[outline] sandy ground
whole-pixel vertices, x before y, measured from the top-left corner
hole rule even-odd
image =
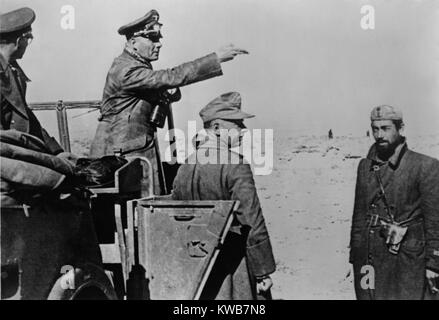
[[[255,178],[268,227],[270,232],[278,270],[273,276],[274,286],[272,292],[274,299],[354,299],[351,268],[348,262],[348,245],[357,167],[361,156],[365,156],[372,141],[369,137],[357,138],[343,137],[330,140],[324,137],[303,137],[297,138],[285,137],[275,139],[275,155],[274,170],[271,176],[259,176]],[[408,143],[413,150],[439,158],[439,136],[409,138]]]
[[[275,135],[274,146],[274,169],[270,175],[254,177],[256,182],[265,217],[270,233],[277,266],[277,270],[273,276],[274,285],[272,291],[273,299],[354,299],[351,268],[348,262],[348,246],[357,167],[361,157],[365,156],[372,142],[372,138],[339,137],[329,140],[325,137],[308,136],[292,137]],[[430,136],[412,137],[407,141],[411,149],[439,158],[439,134]],[[73,145],[73,152],[86,155],[88,146],[88,141],[75,141]]]

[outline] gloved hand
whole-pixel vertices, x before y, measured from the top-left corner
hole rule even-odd
[[[439,283],[439,273],[437,273],[431,270],[427,269],[426,270],[426,277],[427,281],[430,291],[433,294],[437,294],[439,291],[439,287],[438,289]]]
[[[258,294],[264,293],[271,289],[272,285],[273,287],[273,282],[270,276],[267,276],[257,279],[257,287],[256,289]]]
[[[56,155],[59,158],[66,160],[70,162],[74,165],[76,165],[77,159],[78,161],[78,156],[74,155],[73,153],[67,152],[62,152]]]
[[[96,159],[81,158],[77,160],[76,166],[74,170],[74,175],[77,182],[78,183],[84,186],[95,186],[104,185],[113,181],[114,181],[114,173],[120,168],[128,162],[125,158],[121,157],[113,156],[106,156]]]

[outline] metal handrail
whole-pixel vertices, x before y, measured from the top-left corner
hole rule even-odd
[[[101,101],[99,100],[81,101],[68,101],[58,100],[60,101],[52,102],[30,103],[29,106],[32,110],[40,111],[45,110],[55,110],[57,109],[60,102],[61,102],[66,109],[79,109],[96,108],[100,108],[101,106]]]
[[[57,114],[57,119],[59,135],[60,143],[63,149],[68,152],[71,152],[71,149],[69,133],[67,115],[67,109],[100,109],[101,105],[101,100],[79,101],[67,101],[59,100],[55,102],[29,103],[29,107],[33,110],[37,111],[50,110],[56,110]]]

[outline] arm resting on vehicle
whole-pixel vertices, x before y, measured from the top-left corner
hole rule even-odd
[[[2,179],[13,184],[15,190],[25,190],[46,191],[53,190],[63,183],[66,176],[56,171],[50,169],[46,167],[31,163],[13,159],[1,157],[1,165],[0,167]]]

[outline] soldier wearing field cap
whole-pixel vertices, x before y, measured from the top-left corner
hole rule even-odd
[[[351,233],[350,250],[350,261],[353,265],[355,290],[358,299],[439,299],[439,161],[435,159],[408,149],[406,138],[402,135],[404,127],[402,111],[392,106],[382,105],[373,108],[370,117],[372,130],[375,142],[366,158],[361,160],[358,169]]]
[[[173,89],[222,75],[221,63],[234,59],[238,55],[248,52],[230,45],[222,48],[215,52],[190,62],[185,63],[171,69],[153,70],[151,62],[158,60],[162,45],[160,41],[162,37],[162,24],[159,20],[159,13],[155,10],[151,10],[144,16],[130,23],[119,28],[118,33],[127,39],[123,53],[115,59],[108,73],[104,90],[99,123],[94,140],[91,147],[90,156],[95,157],[114,154],[116,152],[132,156],[142,156],[148,158],[153,165],[154,177],[154,188],[156,195],[163,192],[163,177],[155,135],[157,128],[162,126],[167,113],[166,102],[179,99],[179,92],[175,95],[168,94],[167,90]]]
[[[242,133],[245,128],[244,119],[255,117],[241,110],[241,95],[236,92],[228,92],[213,100],[199,112],[203,121],[206,133],[195,151],[179,169],[174,181],[173,200],[239,200],[240,204],[235,216],[235,220],[202,295],[202,299],[249,300],[260,298],[270,298],[270,289],[273,283],[269,275],[275,271],[275,264],[270,240],[262,212],[251,169],[240,154],[236,153],[230,149],[240,145]]]
[[[248,118],[253,118],[254,115],[246,113],[241,110],[241,97],[239,93],[235,92],[230,92],[221,95],[213,100],[205,107],[200,111],[200,116],[204,123],[208,123],[213,120],[217,119],[230,120],[242,120]]]

